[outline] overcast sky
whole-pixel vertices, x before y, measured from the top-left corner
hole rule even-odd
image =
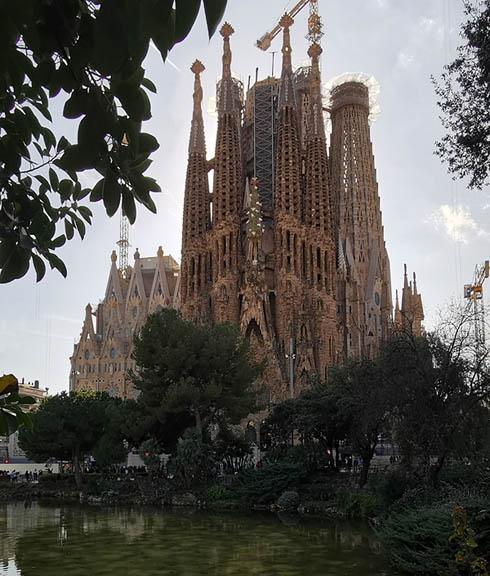
[[[490,204],[489,192],[467,192],[464,182],[453,182],[434,153],[434,141],[442,135],[430,74],[439,76],[445,63],[454,57],[463,13],[460,0],[318,0],[324,27],[322,66],[322,82],[345,72],[362,72],[374,76],[380,85],[378,100],[381,112],[371,128],[387,248],[391,262],[393,293],[403,282],[403,263],[407,263],[410,273],[415,270],[425,309],[426,325],[430,328],[437,319],[437,310],[454,297],[461,298],[463,285],[472,281],[475,265],[490,257],[488,220]],[[86,303],[97,304],[104,296],[110,265],[110,256],[119,236],[119,215],[108,220],[102,206],[91,206],[96,217],[83,242],[74,239],[58,252],[68,266],[68,279],[64,279],[54,270],[38,285],[32,272],[19,281],[1,287],[0,344],[0,371],[31,381],[37,380],[52,393],[68,389],[69,357],[80,334]],[[156,196],[157,216],[140,209],[130,233],[130,264],[136,247],[143,257],[156,255],[158,245],[180,261],[181,226],[188,139],[192,109],[193,76],[189,69],[196,57],[207,67],[202,76],[205,108],[215,93],[215,84],[221,69],[222,37],[218,34],[209,42],[202,13],[188,39],[173,49],[165,65],[156,50],[151,49],[146,62],[147,74],[157,84],[158,95],[151,95],[153,116],[143,129],[156,135],[161,145],[153,157],[154,163],[148,173],[157,178],[164,192]],[[258,66],[260,79],[270,74],[272,57],[254,47],[255,40],[274,26],[284,11],[295,5],[295,0],[229,0],[225,18],[236,30],[231,39],[233,73],[241,77],[246,87],[248,76],[254,77]],[[297,17],[292,29],[293,65],[307,61],[306,22],[309,11],[306,7]],[[214,156],[216,117],[204,113],[209,158]],[[269,49],[276,51],[276,76],[280,71],[280,35]],[[54,131],[70,133],[74,128],[55,121]],[[84,184],[96,183],[88,173]]]

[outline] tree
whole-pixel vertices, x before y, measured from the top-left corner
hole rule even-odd
[[[260,373],[261,367],[254,365],[247,340],[242,337],[237,327],[230,324],[197,326],[182,319],[177,311],[167,309],[151,315],[139,334],[135,336],[133,356],[140,370],[132,376],[134,386],[141,391],[138,401],[163,425],[173,416],[176,424],[180,423],[180,434],[188,427],[186,419],[192,416],[201,441],[209,425],[219,419],[226,422],[237,423],[255,409],[256,393],[251,385]]]
[[[151,163],[150,154],[160,146],[154,136],[142,131],[142,123],[152,116],[147,91],[157,92],[142,65],[151,42],[157,47],[164,61],[171,47],[187,36],[199,12],[202,0],[175,0],[154,0],[17,0],[0,2],[0,282],[8,282],[24,275],[33,261],[38,281],[45,275],[46,263],[66,276],[66,267],[55,251],[77,232],[83,239],[87,223],[91,224],[92,212],[82,201],[87,198],[91,202],[103,201],[108,215],[113,216],[121,203],[123,212],[132,223],[136,217],[136,201],[155,213],[155,206],[150,193],[160,191],[158,184],[144,173]],[[76,143],[72,144],[63,136],[58,138],[48,126],[52,119],[50,98],[62,105],[64,100],[63,116],[68,119],[80,119]],[[224,12],[227,0],[203,0],[209,34],[213,34]],[[84,170],[95,170],[100,178],[93,189],[83,188],[77,175]]]
[[[436,152],[448,165],[449,172],[461,178],[466,176],[470,178],[469,187],[480,189],[489,182],[490,156],[490,0],[464,0],[465,12],[469,19],[461,27],[461,35],[465,43],[457,49],[458,55],[456,59],[446,66],[440,84],[432,77],[442,115],[440,119],[447,132],[440,141],[436,143]]]
[[[103,393],[83,392],[69,394],[64,393],[45,399],[32,415],[33,430],[22,429],[19,435],[19,445],[25,452],[28,458],[39,462],[53,457],[59,460],[71,460],[77,486],[80,487],[82,482],[81,471],[81,466],[84,456],[96,450],[99,442],[103,442],[107,449],[114,450],[119,457],[120,451],[116,450],[122,442],[122,435],[117,438],[109,417],[112,412],[113,405],[122,402]]]
[[[344,366],[333,369],[330,374],[332,400],[336,405],[346,428],[346,438],[355,453],[359,455],[362,459],[361,473],[359,479],[359,486],[363,487],[366,483],[370,466],[378,441],[379,435],[387,432],[390,424],[390,416],[394,403],[395,391],[390,382],[385,375],[383,367],[377,359],[358,359],[347,361]]]
[[[382,356],[387,375],[397,393],[397,400],[393,418],[394,437],[402,452],[405,465],[430,474],[430,479],[435,483],[448,457],[468,457],[482,452],[489,430],[489,411],[487,407],[490,397],[489,350],[484,351],[474,337],[474,314],[472,309],[450,308],[436,330],[422,338],[416,338],[410,333],[397,334],[385,345]]]

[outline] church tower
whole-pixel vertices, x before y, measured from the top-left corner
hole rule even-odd
[[[235,94],[235,84],[231,74],[231,60],[230,37],[234,31],[230,24],[225,23],[220,30],[223,39],[222,76],[217,93],[218,122],[214,163],[214,179],[212,203],[213,208],[212,215],[213,224],[209,248],[213,262],[213,281],[210,293],[213,319],[216,322],[226,322],[239,323],[239,307],[238,302],[241,256],[240,221],[243,192],[241,143],[241,125],[240,110]]]
[[[274,198],[274,291],[276,336],[282,358],[290,350],[291,342],[295,346],[301,331],[300,321],[307,311],[306,307],[304,285],[302,281],[302,266],[300,255],[305,242],[302,221],[301,156],[297,106],[291,59],[290,27],[293,22],[292,18],[285,13],[280,22],[283,29],[282,66],[278,97]]]
[[[207,162],[202,121],[202,91],[199,77],[204,67],[197,61],[192,67],[195,76],[194,105],[185,192],[182,255],[181,304],[183,318],[197,322],[233,322],[249,340],[257,360],[268,359],[263,380],[271,403],[299,393],[312,375],[328,379],[328,367],[348,355],[373,355],[379,341],[392,329],[389,261],[385,247],[374,164],[369,132],[369,89],[360,81],[339,84],[332,94],[331,114],[333,127],[329,161],[320,73],[321,25],[317,19],[308,54],[312,63],[293,72],[290,29],[294,20],[286,13],[282,18],[282,68],[280,78],[257,79],[246,95],[244,108],[241,83],[231,76],[230,38],[234,30],[227,22],[220,30],[223,40],[223,72],[217,87],[217,131],[215,157]],[[207,171],[214,170],[212,195],[208,189]]]
[[[346,259],[346,272],[342,278],[344,295],[342,303],[344,354],[358,356],[372,356],[380,340],[388,336],[391,324],[392,305],[389,261],[385,245],[376,174],[369,127],[369,89],[363,82],[350,80],[341,83],[332,89],[331,100],[332,132],[330,150],[332,184],[335,191],[334,200],[339,247]]]
[[[211,226],[210,215],[210,199],[204,130],[202,112],[202,101],[203,95],[200,78],[200,74],[204,71],[204,65],[196,59],[191,68],[195,76],[193,99],[194,103],[189,146],[187,172],[184,199],[184,210],[182,244],[182,266],[181,283],[182,313],[184,317],[198,323],[209,321],[210,317],[208,289],[212,264],[212,257],[207,248],[207,239],[206,235]]]

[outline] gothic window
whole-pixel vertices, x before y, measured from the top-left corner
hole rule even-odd
[[[89,350],[85,350],[84,357],[85,355],[85,360],[88,360],[90,355]]]
[[[115,355],[116,353],[114,348],[113,347],[110,351],[110,356],[113,360],[115,357]]]
[[[135,285],[134,294],[135,297],[139,297],[139,293],[137,285]]]
[[[162,288],[160,282],[158,285],[157,291],[160,296],[161,296],[163,292],[162,293]]]
[[[133,307],[132,312],[132,317],[135,318],[136,318],[137,314],[137,307],[135,307],[137,306]]]

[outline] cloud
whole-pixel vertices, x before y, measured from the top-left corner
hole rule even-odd
[[[446,234],[452,241],[459,242],[466,244],[475,237],[482,237],[489,238],[489,233],[479,227],[469,211],[466,207],[459,205],[452,207],[444,203],[434,212],[429,216],[428,220],[437,230]]]
[[[397,56],[397,60],[396,65],[399,68],[405,69],[409,67],[414,61],[414,56],[410,54],[408,54],[404,52],[400,52]]]

